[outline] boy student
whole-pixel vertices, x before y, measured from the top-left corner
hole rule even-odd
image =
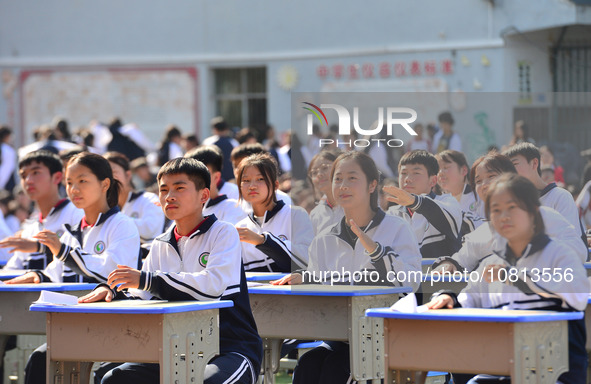
[[[64,224],[73,225],[80,222],[84,214],[83,210],[77,208],[67,199],[61,198],[59,191],[63,176],[62,160],[55,154],[46,150],[38,150],[26,154],[19,162],[19,173],[22,187],[26,193],[36,204],[38,216],[23,222],[21,236],[13,236],[0,241],[0,248],[9,248],[13,255],[6,264],[5,269],[30,269],[43,270],[53,260],[53,256],[47,247],[38,242],[33,237],[43,230],[49,230],[61,236]]]
[[[518,174],[530,180],[540,192],[540,203],[544,206],[552,208],[561,214],[576,228],[580,228],[582,240],[587,244],[585,232],[580,222],[579,212],[575,202],[570,192],[557,186],[554,182],[548,184],[541,178],[541,157],[539,149],[533,144],[528,142],[523,142],[512,146],[505,150],[503,154],[509,158],[515,167]]]
[[[235,179],[238,180],[238,170],[241,160],[254,154],[264,154],[268,152],[261,143],[255,143],[253,144],[242,144],[232,149],[231,158]],[[289,195],[281,190],[277,189],[276,192],[277,199],[283,201],[288,205],[292,206],[292,201]],[[246,213],[252,212],[252,207],[246,201],[241,201],[242,208]],[[238,186],[234,185],[231,187],[236,189],[235,194],[236,197],[232,197],[232,195],[228,194],[229,198],[239,199]],[[223,187],[219,189],[221,194],[223,191]]]
[[[421,150],[414,150],[403,155],[399,163],[399,188],[392,186],[383,187],[388,200],[399,205],[389,208],[388,213],[405,218],[410,224],[417,238],[421,253],[423,258],[433,258],[445,255],[451,255],[461,247],[459,236],[462,223],[462,213],[459,202],[450,194],[436,195],[433,190],[437,183],[437,176],[439,169],[437,159],[427,151]]]
[[[94,291],[79,299],[79,302],[110,301],[115,299],[136,298],[146,299],[155,298],[173,301],[182,300],[201,300],[224,299],[233,301],[235,306],[220,310],[220,354],[209,362],[205,371],[205,383],[254,383],[259,373],[262,356],[262,341],[258,334],[250,306],[244,271],[241,262],[241,248],[238,233],[231,224],[219,220],[213,215],[203,217],[202,208],[210,197],[208,186],[212,183],[208,170],[201,162],[190,158],[176,158],[163,165],[158,174],[159,196],[165,215],[175,223],[168,231],[155,239],[141,271],[124,266],[120,266],[108,276],[108,284],[99,285]],[[106,384],[135,382],[159,383],[159,364],[125,363],[109,371],[101,381]],[[125,288],[130,288],[128,293],[121,292]]]
[[[222,180],[221,175],[221,170],[223,162],[223,156],[222,152],[217,146],[211,145],[205,145],[193,149],[184,155],[185,158],[192,158],[201,162],[207,167],[211,175],[210,196],[203,208],[203,216],[214,214],[220,220],[228,222],[235,225],[247,216],[240,206],[237,200],[228,198],[228,196],[219,193],[217,185]]]

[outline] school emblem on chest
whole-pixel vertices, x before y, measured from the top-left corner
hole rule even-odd
[[[278,238],[282,240],[283,241],[287,241],[287,236],[280,234],[282,235],[278,235]]]
[[[202,267],[206,267],[208,261],[209,253],[207,252],[203,252],[199,257],[199,263]]]
[[[101,254],[105,249],[105,245],[103,241],[99,241],[95,244],[94,249],[94,250],[97,254]]]
[[[64,230],[63,230],[59,229],[61,230],[56,231],[56,235],[59,237],[60,237],[64,234]]]
[[[139,213],[137,212],[133,212],[131,215],[132,218],[139,218]]]
[[[471,205],[470,203],[469,210],[473,212],[476,211],[477,203],[478,202],[473,202]]]

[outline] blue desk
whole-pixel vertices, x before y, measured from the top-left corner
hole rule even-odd
[[[432,270],[432,266],[433,262],[437,259],[433,258],[423,258],[422,260],[421,258],[422,271],[424,274],[428,273]]]
[[[274,383],[273,373],[277,371],[279,364],[279,354],[283,339],[320,340],[333,340],[349,342],[352,372],[356,380],[374,380],[377,384],[385,373],[384,356],[381,352],[383,341],[383,321],[379,319],[371,319],[364,316],[365,310],[370,308],[391,305],[398,299],[399,294],[410,292],[410,288],[343,286],[299,285],[295,286],[258,286],[249,288],[250,302],[259,333],[263,339],[264,345],[263,369],[266,383]]]
[[[287,275],[287,273],[264,272],[246,272],[246,278],[247,282],[268,282],[273,280],[277,280]]]
[[[393,312],[386,308],[366,310],[367,317],[384,319],[384,328],[386,337],[385,350],[387,356],[388,374],[386,382],[392,382],[391,371],[396,370],[398,375],[407,370],[412,372],[433,370],[450,371],[461,373],[481,373],[512,376],[511,383],[537,382],[542,383],[555,383],[559,375],[568,370],[568,337],[567,320],[582,319],[583,312],[517,311],[509,311],[494,309],[476,309],[466,308],[438,310],[412,314]]]
[[[584,266],[587,271],[587,276],[590,277],[591,275],[591,262],[586,262],[585,261]]]
[[[160,383],[203,383],[203,374],[206,363],[219,352],[219,309],[233,306],[231,300],[202,302],[124,301],[81,304],[70,306],[35,304],[30,306],[31,311],[47,313],[48,371],[48,383],[87,383],[90,378],[91,369],[93,361],[134,362],[160,363]]]

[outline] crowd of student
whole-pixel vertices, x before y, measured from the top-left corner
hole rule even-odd
[[[432,309],[458,306],[471,307],[584,311],[591,288],[583,264],[588,258],[587,239],[573,195],[553,182],[544,182],[541,170],[543,151],[525,139],[502,150],[485,153],[470,166],[461,150],[461,139],[452,129],[453,117],[443,112],[435,153],[432,147],[408,150],[396,164],[397,185],[384,182],[382,169],[392,158],[350,148],[302,149],[295,134],[287,146],[263,145],[248,139],[242,144],[235,142],[222,118],[212,121],[214,135],[188,150],[182,149],[180,131],[175,126],[168,129],[157,153],[158,173],[144,178],[146,188],[155,185],[154,193],[134,188],[133,169],[150,165],[119,152],[92,153],[85,148],[64,148],[58,157],[52,140],[20,157],[17,165],[21,188],[35,208],[16,234],[8,234],[0,243],[0,248],[10,253],[5,268],[28,271],[5,283],[74,282],[98,282],[96,289],[79,299],[83,302],[135,299],[192,300],[232,299],[234,306],[220,310],[220,354],[210,361],[205,372],[206,383],[255,383],[261,368],[262,345],[250,307],[244,271],[290,273],[273,285],[310,283],[303,272],[349,271],[371,276],[360,283],[380,285],[408,286]],[[344,342],[326,342],[301,357],[293,375],[293,383],[350,383],[349,348]],[[420,281],[392,279],[392,272],[421,272],[421,258],[435,258],[433,268],[438,272],[462,270],[475,271],[487,277],[480,282],[470,282],[462,292],[441,292],[422,299]],[[585,383],[587,363],[584,320],[569,322],[569,371],[560,377],[562,383]],[[158,383],[158,364],[127,363],[103,366],[96,377],[104,383]],[[45,345],[34,351],[25,370],[27,383],[45,383]],[[571,279],[538,280],[535,269],[569,270]],[[454,382],[479,381],[482,377],[454,375]],[[109,127],[112,136],[123,135],[120,122]],[[347,277],[330,283],[351,284]],[[518,277],[510,281],[501,277],[510,274]],[[293,200],[279,186],[292,191]],[[295,174],[306,166],[303,178]],[[317,204],[307,204],[312,195]]]

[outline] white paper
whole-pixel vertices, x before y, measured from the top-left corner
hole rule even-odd
[[[400,299],[393,305],[389,308],[393,311],[405,313],[419,313],[427,311],[428,309],[426,305],[417,306],[416,294],[412,293]]]
[[[78,297],[72,295],[55,292],[43,290],[42,289],[39,299],[33,303],[40,304],[67,305],[78,305]]]

